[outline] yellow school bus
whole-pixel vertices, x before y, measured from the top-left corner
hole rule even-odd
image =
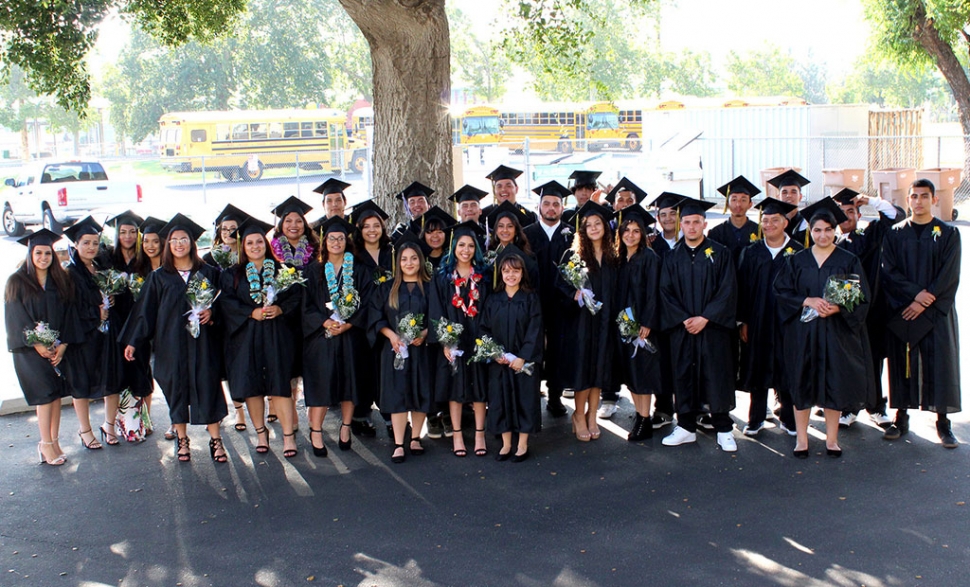
[[[346,114],[335,109],[288,109],[284,110],[256,110],[177,112],[165,114],[159,119],[161,166],[169,170],[183,173],[207,170],[220,172],[227,180],[255,181],[261,178],[265,169],[299,166],[303,169],[336,173],[343,170],[363,172],[366,162],[365,142],[346,137]]]
[[[503,132],[501,124],[501,113],[496,107],[482,105],[460,106],[452,109],[452,126],[454,143],[464,145],[479,145],[498,144],[502,143]]]
[[[374,121],[374,114],[373,107],[362,107],[354,110],[351,115],[351,120],[353,132],[352,137],[366,143],[368,139],[367,132],[367,127],[373,127]]]

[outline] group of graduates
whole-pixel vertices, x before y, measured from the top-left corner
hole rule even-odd
[[[126,212],[106,221],[115,231],[113,248],[102,246],[102,227],[90,216],[63,231],[73,244],[65,272],[52,249],[59,236],[44,229],[19,240],[29,249],[25,263],[8,279],[5,298],[8,345],[26,400],[38,410],[40,461],[57,466],[67,460],[58,441],[61,397],[73,396],[82,446],[89,449],[118,444],[119,395],[126,390],[147,409],[156,380],[168,404],[176,460],[192,459],[187,424],[207,426],[211,459],[227,462],[219,424],[229,413],[222,382],[236,406],[236,430],[246,431],[243,403],[255,428],[257,454],[270,451],[269,422],[280,421],[285,459],[298,455],[296,397],[304,394],[312,453],[327,457],[322,426],[328,409],[340,407],[339,449],[350,450],[353,436],[376,436],[371,417],[375,402],[393,439],[392,462],[423,454],[422,436],[449,437],[456,457],[488,455],[487,437],[502,437],[496,459],[520,462],[529,458],[529,437],[541,430],[540,380],[546,380],[550,416],[567,416],[562,397],[575,398],[571,429],[580,442],[601,437],[597,419],[613,415],[621,384],[632,393],[636,414],[628,440],[642,441],[677,418],[664,446],[695,442],[698,426],[714,431],[721,450],[737,451],[731,417],[737,389],[752,394],[745,435],[757,436],[772,415],[795,440],[794,456],[807,459],[810,410],[824,409],[827,455],[842,456],[836,433],[865,408],[892,440],[908,432],[908,408],[934,411],[943,446],[957,446],[946,414],[960,410],[959,357],[954,299],[959,280],[959,231],[933,217],[934,185],[922,179],[913,184],[908,199],[911,213],[847,189],[799,210],[805,178],[790,170],[769,181],[781,197],[752,201],[761,191],[741,175],[720,188],[731,217],[707,233],[706,213],[714,204],[664,191],[645,209],[646,192],[626,178],[602,190],[595,171],[576,171],[570,189],[553,180],[537,188],[538,215],[516,202],[520,171],[502,165],[489,174],[495,204],[480,207],[488,192],[466,185],[449,197],[460,218],[429,202],[434,190],[416,181],[396,195],[410,220],[390,230],[389,215],[370,199],[345,211],[347,183],[331,178],[318,187],[326,214],[313,224],[305,217],[312,207],[293,196],[274,208],[272,225],[229,204],[216,219],[212,250],[201,259],[196,243],[206,230],[181,213],[167,222]],[[126,273],[134,287],[106,295],[98,275],[108,269]],[[106,417],[97,440],[87,412],[91,399],[104,399]],[[889,420],[880,384],[883,359],[889,358],[890,403],[897,415]],[[828,295],[832,282],[859,290],[851,303]],[[869,203],[880,216],[860,227],[859,209]],[[463,421],[474,422],[474,446],[466,447]],[[41,329],[55,330],[57,342],[36,342]],[[768,391],[774,390],[780,407],[769,412]],[[758,208],[760,223],[747,218],[751,206]],[[577,206],[563,209],[569,195]]]

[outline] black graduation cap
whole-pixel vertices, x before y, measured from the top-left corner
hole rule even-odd
[[[390,217],[373,199],[370,199],[359,203],[354,206],[351,213],[348,216],[348,220],[356,224],[365,218],[376,215],[385,221]]]
[[[53,244],[60,240],[61,236],[45,228],[41,228],[39,231],[33,232],[22,237],[17,240],[18,243],[29,248],[36,246],[53,246]]]
[[[779,214],[786,215],[797,208],[797,205],[790,204],[778,199],[767,197],[754,206],[759,209],[761,214]]]
[[[217,227],[223,222],[227,220],[231,220],[236,222],[237,226],[250,217],[250,215],[231,204],[228,204],[217,216],[213,224]]]
[[[340,232],[349,235],[353,235],[357,229],[355,226],[343,218],[336,216],[335,216],[324,219],[318,226],[321,231],[321,236],[333,232]]]
[[[161,229],[160,234],[166,237],[176,230],[185,230],[193,241],[198,240],[204,234],[205,229],[200,226],[182,213],[178,213]]]
[[[113,228],[116,228],[120,225],[129,225],[139,227],[145,220],[130,210],[128,210],[108,219],[104,224]]]
[[[718,188],[716,190],[727,198],[734,193],[742,193],[747,194],[751,199],[762,191],[742,175],[740,175]]]
[[[573,189],[582,186],[594,186],[595,188],[597,178],[601,175],[602,172],[585,170],[574,170],[568,179],[573,180]]]
[[[313,192],[318,193],[325,197],[327,195],[334,193],[343,193],[351,184],[334,178],[330,178],[323,183],[312,190]]]
[[[473,220],[466,220],[466,221],[452,225],[447,231],[452,239],[468,234],[477,240],[486,235],[485,229],[477,222]]]
[[[457,220],[445,210],[435,205],[430,208],[425,214],[411,222],[410,229],[418,234],[423,230],[425,225],[432,220],[438,220],[442,225],[445,232],[450,227],[456,224]]]
[[[72,242],[77,243],[80,238],[86,235],[100,235],[102,231],[102,227],[95,221],[93,217],[89,215],[71,226],[63,230],[64,233]]]
[[[669,208],[674,208],[679,207],[680,203],[687,198],[682,195],[664,191],[648,205],[655,207],[659,210]]]
[[[831,212],[834,217],[837,224],[841,224],[849,219],[842,210],[839,204],[832,197],[826,197],[804,208],[801,212],[803,218],[809,222],[809,232],[811,229],[811,219],[813,215],[820,211],[825,210]]]
[[[902,310],[894,313],[893,317],[885,324],[888,330],[901,340],[910,346],[918,344],[933,328],[934,324],[927,312],[923,312],[913,320],[905,320],[902,316]]]
[[[591,215],[598,215],[607,223],[614,218],[614,214],[612,210],[602,205],[595,202],[591,199],[584,204],[575,214],[575,219],[584,218]]]
[[[849,188],[844,188],[831,197],[841,205],[855,205],[854,199],[860,195],[858,192]]]
[[[404,244],[412,243],[418,247],[423,252],[422,245],[423,245],[416,234],[408,230],[402,230],[398,236],[394,239],[393,243],[396,250],[399,250]],[[395,272],[397,269],[395,266]]]
[[[166,225],[166,221],[164,220],[149,216],[140,224],[139,228],[143,235],[148,234],[159,234],[162,228]]]
[[[541,198],[545,196],[554,196],[564,199],[571,195],[571,191],[557,181],[553,180],[531,190]]]
[[[680,213],[681,217],[692,215],[700,215],[706,217],[707,210],[714,206],[714,203],[690,198],[684,198],[679,205]]]
[[[502,216],[510,216],[516,219],[521,226],[522,223],[520,209],[519,207],[507,200],[492,208],[487,217],[488,226],[493,230],[498,220]]]
[[[616,196],[620,191],[629,191],[633,192],[637,204],[643,201],[647,195],[647,192],[642,189],[624,176],[613,188],[607,195],[605,199],[612,205],[614,205]]]
[[[402,200],[406,200],[410,198],[422,196],[429,199],[431,195],[435,193],[435,190],[419,182],[414,181],[394,197]]]
[[[274,208],[272,212],[276,217],[283,218],[290,213],[296,212],[304,216],[314,207],[293,196],[292,195]]]
[[[789,186],[796,186],[800,188],[810,183],[811,181],[801,175],[793,169],[790,169],[768,180],[768,183],[779,189]]]
[[[245,219],[233,233],[233,237],[240,241],[250,234],[259,233],[265,236],[269,231],[273,229],[273,225],[250,216]]]
[[[656,222],[656,218],[641,206],[638,203],[615,212],[618,220],[618,225],[623,222],[624,218],[638,218],[644,228],[648,227]]]
[[[496,182],[502,180],[514,180],[522,175],[523,171],[502,165],[500,165],[487,175],[485,177],[493,182]]]
[[[448,198],[451,201],[457,204],[467,201],[479,201],[488,195],[488,192],[466,184],[463,186]]]

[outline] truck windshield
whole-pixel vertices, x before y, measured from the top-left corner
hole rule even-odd
[[[467,117],[462,120],[462,124],[463,134],[469,136],[485,134],[498,134],[500,131],[499,118],[496,116],[482,116],[480,117]]]
[[[615,129],[619,128],[619,117],[617,113],[613,112],[599,112],[595,113],[590,113],[587,118],[587,129]]]
[[[53,183],[83,181],[95,181],[107,179],[105,172],[100,164],[91,162],[78,162],[76,163],[67,163],[47,165],[44,169],[41,179],[41,183]]]

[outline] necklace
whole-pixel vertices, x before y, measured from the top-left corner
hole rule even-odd
[[[457,308],[461,309],[464,314],[469,317],[475,317],[478,313],[478,309],[475,304],[479,298],[478,283],[481,279],[483,275],[473,272],[467,277],[461,277],[456,268],[452,276],[455,292],[452,301],[452,305]],[[469,288],[467,299],[467,304],[461,293],[461,288],[468,284]]]
[[[253,262],[248,262],[246,266],[246,275],[250,290],[250,295],[255,303],[261,304],[265,298],[264,288],[274,284],[275,280],[275,262],[269,258],[263,261],[262,273],[262,277]]]
[[[343,294],[349,292],[353,287],[353,255],[348,252],[343,255],[343,261],[341,267],[341,277]],[[328,260],[325,266],[325,273],[331,301],[338,300],[338,286],[333,264]]]
[[[313,249],[305,235],[302,235],[294,248],[285,237],[278,238],[274,238],[271,245],[276,256],[285,264],[289,266],[303,267],[308,263],[313,253]]]

